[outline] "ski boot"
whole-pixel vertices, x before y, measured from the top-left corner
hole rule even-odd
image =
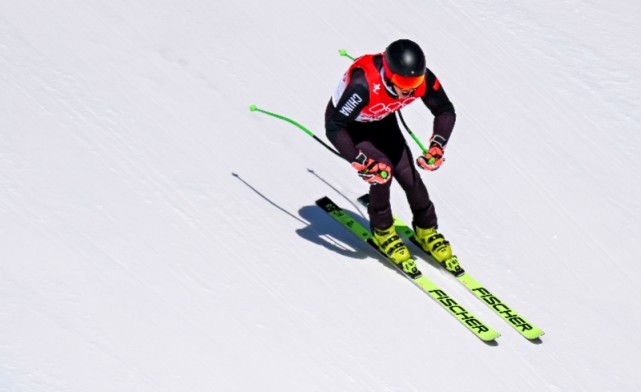
[[[452,254],[452,250],[449,242],[445,239],[443,235],[437,232],[436,227],[429,228],[425,229],[415,226],[416,239],[419,244],[433,259],[446,268],[446,270],[457,276],[461,275],[464,272],[459,263],[457,257]]]
[[[372,227],[373,240],[380,250],[392,260],[395,264],[400,266],[404,272],[411,276],[415,276],[419,274],[415,262],[412,258],[408,249],[396,232],[395,228],[393,225],[389,228],[385,229],[380,229]]]

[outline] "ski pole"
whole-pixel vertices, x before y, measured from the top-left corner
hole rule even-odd
[[[420,141],[416,135],[411,131],[405,122],[400,110],[399,109],[398,114],[398,115],[405,130],[407,131],[417,144],[421,150],[423,154],[427,153],[428,151]]]
[[[340,55],[348,58],[352,60],[353,62],[355,59],[355,58],[348,54],[346,50],[344,49],[339,49],[339,53]]]
[[[297,122],[291,119],[281,115],[267,111],[257,107],[257,106],[252,104],[249,108],[251,112],[258,112],[280,119],[290,123],[297,127],[303,131],[325,147],[326,148],[336,155],[342,158],[339,152],[335,150],[320,139],[311,131]]]
[[[400,110],[399,109],[398,115],[404,128],[409,134],[412,138],[417,144],[421,150],[424,155],[429,151],[425,147],[420,141],[418,137],[411,131],[405,122]],[[355,59],[353,56],[349,55],[345,49],[339,49],[339,54],[344,57],[346,57],[354,61]],[[429,161],[430,165],[434,163],[436,159],[432,157]]]
[[[429,152],[411,130],[410,130],[405,122],[400,110],[399,109],[398,114],[398,115],[404,127],[418,145],[421,150],[423,155],[427,154]],[[436,162],[436,158],[432,157],[427,162],[431,165],[435,163]],[[445,162],[445,158],[441,158],[444,160]]]
[[[312,137],[337,156],[343,158],[338,152],[325,143],[320,139],[312,132],[297,122],[284,116],[264,110],[259,108],[255,105],[250,105],[249,109],[253,112],[260,112],[274,117],[283,120],[292,124],[299,128]],[[387,178],[389,174],[387,171],[382,171],[379,175],[383,178]]]

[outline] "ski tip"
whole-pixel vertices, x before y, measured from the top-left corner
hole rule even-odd
[[[492,342],[499,338],[502,335],[497,331],[490,329],[490,330],[482,334],[478,335],[481,340],[485,342]]]
[[[539,338],[546,334],[545,333],[544,331],[538,328],[535,328],[525,333],[523,333],[523,336],[529,340],[535,341],[536,340],[541,339]]]

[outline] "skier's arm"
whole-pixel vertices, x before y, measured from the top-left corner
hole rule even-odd
[[[452,103],[446,94],[437,77],[428,69],[426,74],[427,84],[427,89],[425,94],[421,98],[424,103],[429,109],[434,116],[432,140],[437,141],[443,148],[447,144],[452,133],[456,118],[456,114]]]
[[[354,121],[360,112],[369,103],[369,94],[368,85],[363,71],[359,69],[355,69],[352,74],[349,82],[335,107],[331,99],[328,104],[325,115],[325,121],[326,135],[328,139],[348,162],[353,162],[359,153],[352,138],[347,130],[347,126]]]

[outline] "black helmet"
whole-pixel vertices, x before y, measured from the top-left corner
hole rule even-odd
[[[389,80],[400,88],[416,88],[423,82],[426,69],[425,55],[419,45],[412,41],[407,39],[400,39],[390,44],[385,50],[383,57],[383,62],[385,75]]]

